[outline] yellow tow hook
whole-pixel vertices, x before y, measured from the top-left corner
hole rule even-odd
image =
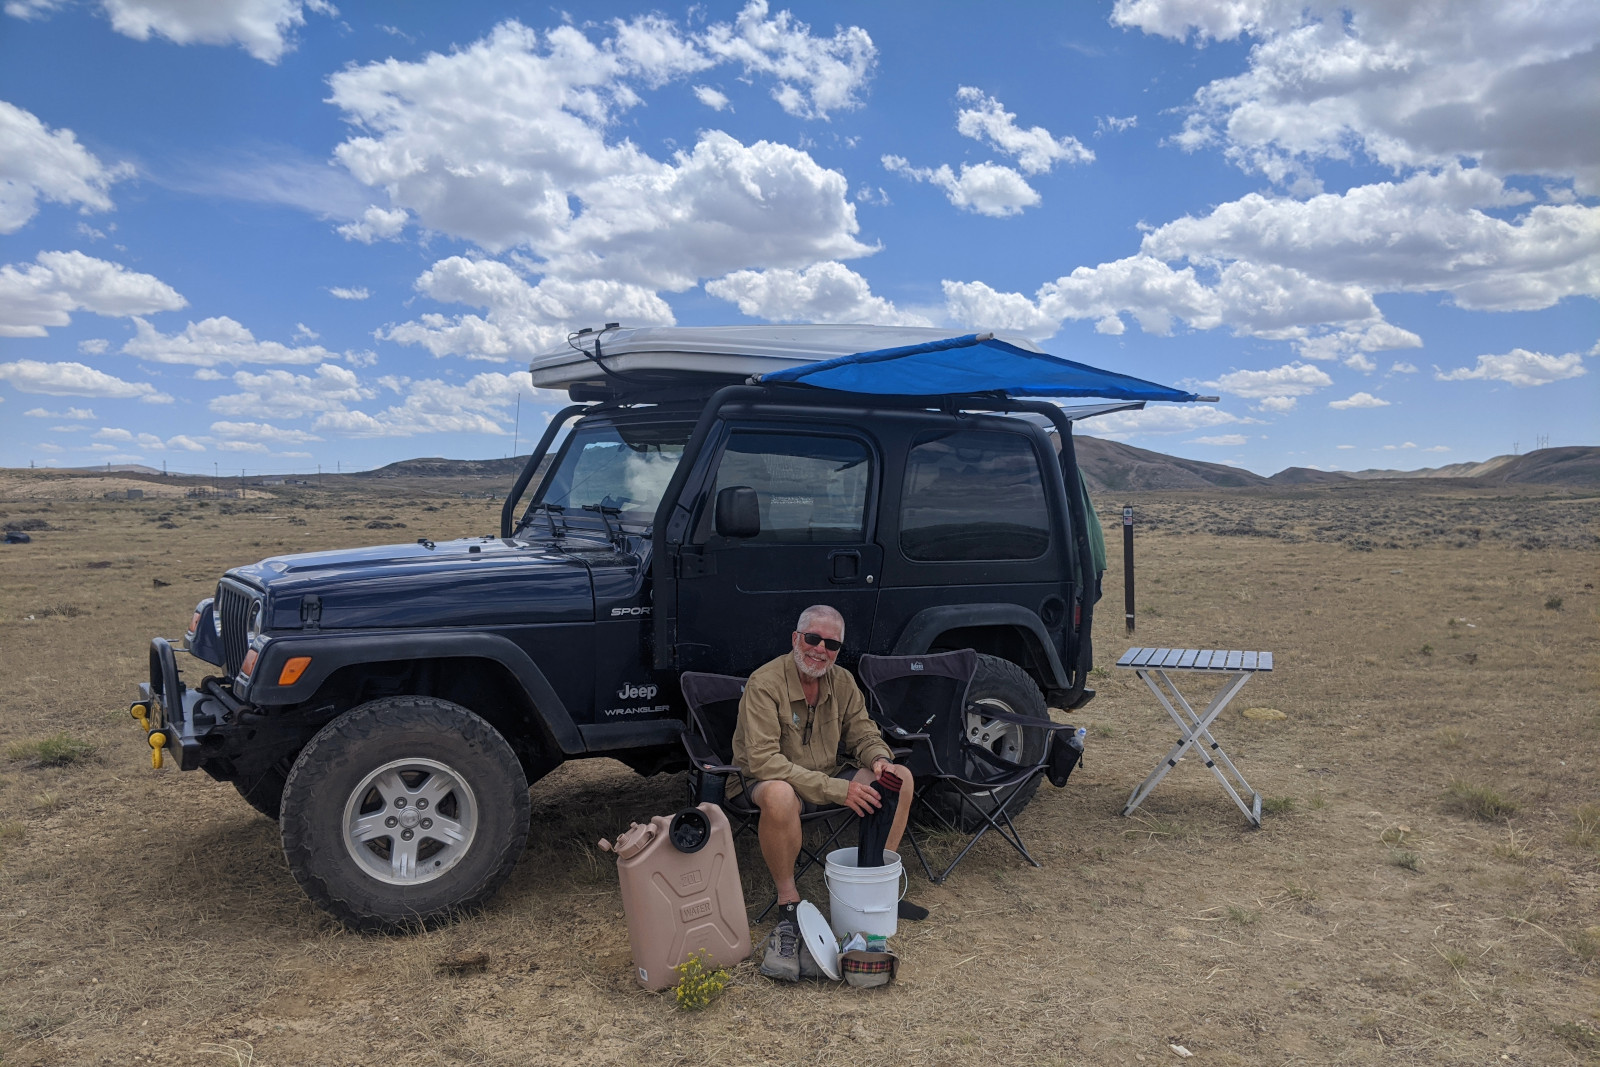
[[[163,732],[157,731],[149,734],[148,742],[152,750],[151,764],[153,769],[162,769],[164,764],[163,749],[167,742],[167,737]]]
[[[149,709],[147,705],[140,703],[135,703],[130,708],[130,714],[147,732],[151,729],[149,718]]]

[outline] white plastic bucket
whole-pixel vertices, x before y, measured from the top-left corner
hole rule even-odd
[[[826,856],[825,877],[830,897],[830,924],[835,934],[842,939],[856,932],[892,937],[897,931],[898,903],[907,888],[901,884],[905,873],[898,853],[884,850],[884,866],[863,868],[857,866],[857,849],[852,847],[832,851]]]

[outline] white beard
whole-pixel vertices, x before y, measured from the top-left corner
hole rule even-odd
[[[827,673],[828,667],[816,668],[805,660],[803,652],[798,649],[793,649],[791,653],[798,670],[803,676],[811,678],[821,678]]]

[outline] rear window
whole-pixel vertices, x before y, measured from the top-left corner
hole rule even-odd
[[[1002,431],[966,430],[922,436],[909,453],[900,517],[900,549],[906,558],[923,562],[1033,560],[1045,554],[1050,544],[1049,514],[1039,460],[1031,442],[1023,435]]]

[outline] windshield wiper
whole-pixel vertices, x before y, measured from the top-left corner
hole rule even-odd
[[[549,525],[551,537],[558,540],[567,535],[567,525],[564,516],[565,506],[544,502],[539,502],[531,506],[525,518],[530,517],[536,512],[543,511]],[[555,524],[558,517],[562,522],[559,530]]]
[[[600,504],[584,504],[582,510],[598,513],[602,519],[608,539],[614,547],[619,547],[622,539],[622,532],[620,524],[621,508]],[[618,519],[618,525],[614,528],[612,524],[612,518]]]

